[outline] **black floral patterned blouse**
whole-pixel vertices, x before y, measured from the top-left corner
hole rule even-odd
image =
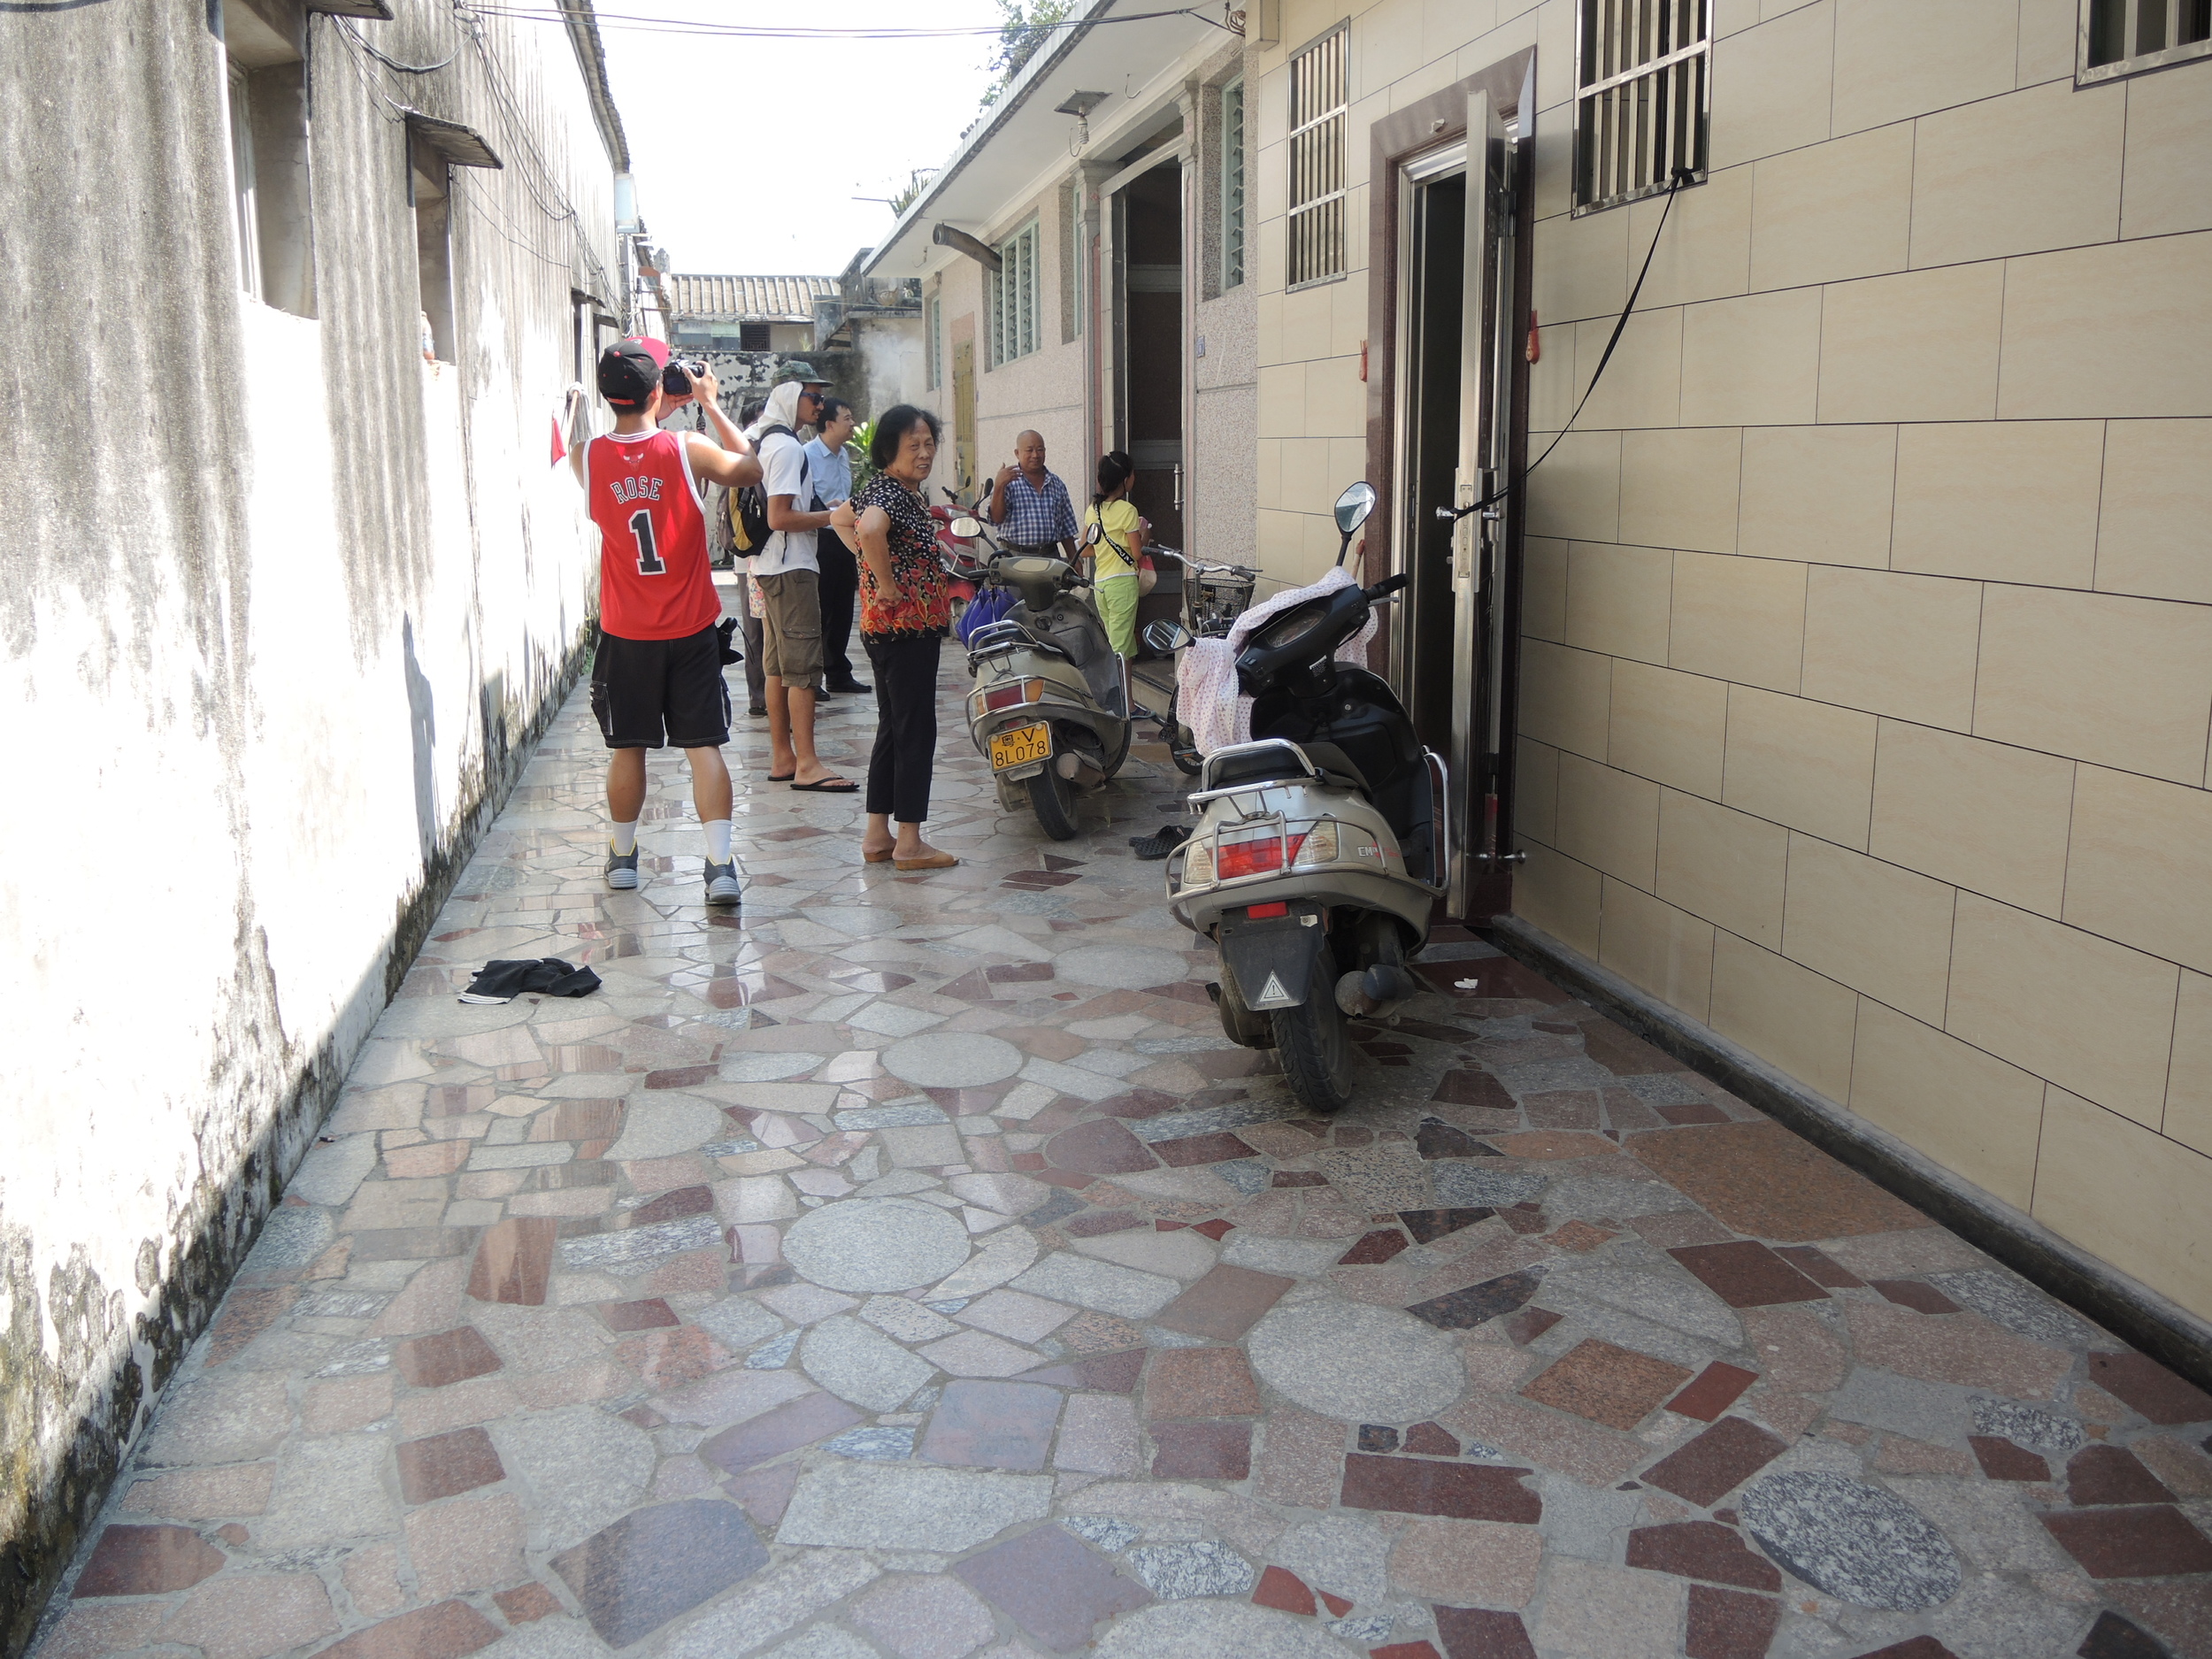
[[[895,585],[891,592],[882,589],[864,557],[860,560],[861,632],[864,639],[942,633],[949,616],[946,580],[937,553],[936,526],[922,499],[894,477],[879,472],[855,497],[855,511],[864,517],[870,506],[882,508],[889,520],[888,546]]]

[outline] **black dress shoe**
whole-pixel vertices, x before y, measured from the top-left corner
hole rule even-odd
[[[829,685],[829,691],[840,695],[869,695],[872,690],[872,687],[856,679]]]

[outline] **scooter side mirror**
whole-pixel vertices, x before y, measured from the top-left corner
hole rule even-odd
[[[981,528],[979,521],[971,515],[963,515],[952,518],[949,527],[953,535],[965,539],[972,538],[980,534]]]
[[[1170,619],[1160,619],[1150,624],[1143,631],[1144,641],[1153,650],[1164,656],[1192,643],[1193,636],[1180,624]]]
[[[1379,496],[1372,485],[1363,480],[1350,484],[1336,501],[1333,511],[1336,524],[1342,534],[1348,537],[1358,529],[1371,515]]]
[[[1096,520],[1092,520],[1084,526],[1079,545],[1086,549],[1094,547],[1101,539],[1102,525]]]

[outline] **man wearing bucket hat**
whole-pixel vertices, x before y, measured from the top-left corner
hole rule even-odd
[[[571,462],[602,538],[600,635],[592,669],[591,702],[610,755],[607,797],[613,831],[604,876],[609,887],[630,891],[639,885],[636,833],[647,788],[645,751],[672,745],[685,750],[706,840],[705,896],[710,904],[736,904],[741,898],[732,848],[732,786],[720,750],[728,739],[730,700],[723,672],[722,606],[710,573],[701,490],[710,481],[734,488],[760,481],[763,469],[741,448],[737,428],[718,408],[715,377],[671,365],[664,342],[628,338],[608,348],[598,359],[597,388],[616,414],[616,429],[573,449]],[[695,396],[720,439],[657,429],[657,419]]]
[[[762,417],[750,431],[765,474],[766,518],[771,534],[752,564],[752,575],[763,598],[763,654],[771,733],[771,782],[787,782],[797,792],[854,794],[859,787],[821,762],[814,742],[815,688],[824,667],[817,533],[830,522],[831,512],[806,511],[814,497],[805,450],[795,432],[800,426],[819,424],[826,380],[805,361],[792,361],[780,370]]]

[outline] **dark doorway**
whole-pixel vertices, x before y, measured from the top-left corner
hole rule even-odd
[[[1406,521],[1399,529],[1405,568],[1413,579],[1402,618],[1401,640],[1406,671],[1401,681],[1422,743],[1442,756],[1451,753],[1455,695],[1461,679],[1455,672],[1455,598],[1449,528],[1436,518],[1436,508],[1453,505],[1462,442],[1466,175],[1462,172],[1412,186],[1409,219],[1413,244],[1407,340],[1408,410]]]
[[[1123,419],[1120,447],[1127,449],[1137,467],[1131,499],[1153,527],[1154,541],[1172,547],[1183,547],[1182,295],[1183,238],[1180,163],[1171,160],[1139,176],[1117,195],[1124,315],[1118,375]]]

